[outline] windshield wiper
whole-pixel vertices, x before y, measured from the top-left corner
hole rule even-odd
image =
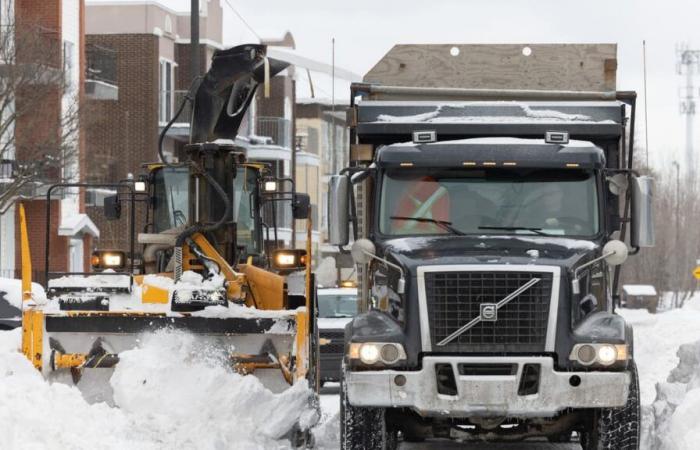
[[[496,226],[479,226],[478,229],[483,230],[490,230],[513,231],[529,231],[538,235],[547,236],[551,236],[551,234],[542,231],[542,228],[530,227],[523,227],[515,226],[511,227],[503,226],[500,227]]]
[[[418,217],[390,216],[390,219],[395,220],[411,220],[419,222],[428,223],[433,223],[450,232],[457,235],[466,235],[462,232],[453,227],[452,226],[452,222],[433,219],[432,218]]]

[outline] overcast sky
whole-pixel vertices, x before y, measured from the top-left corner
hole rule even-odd
[[[652,164],[673,160],[685,147],[685,120],[679,113],[679,90],[684,81],[676,72],[676,45],[683,42],[700,45],[700,2],[688,0],[442,0],[422,1],[400,0],[355,0],[351,2],[322,0],[227,0],[246,20],[259,36],[265,38],[278,37],[288,30],[294,35],[298,53],[322,61],[331,62],[331,38],[336,37],[336,64],[362,75],[396,43],[618,43],[618,90],[637,90],[643,107],[642,39],[647,41],[649,140]],[[220,0],[224,9],[224,40],[227,45],[255,40],[255,36],[235,15],[224,0]],[[189,0],[159,0],[165,4],[179,9],[189,4]],[[640,107],[638,138],[643,138],[644,124],[643,111]],[[695,82],[700,87],[700,76]]]

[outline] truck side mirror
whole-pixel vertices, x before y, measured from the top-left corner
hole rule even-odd
[[[121,216],[121,204],[118,195],[111,195],[104,198],[103,208],[105,219],[111,221],[118,220]]]
[[[351,187],[350,178],[346,175],[331,175],[329,182],[328,209],[328,216],[329,244],[341,246],[347,244],[349,240],[349,196],[351,193]]]
[[[310,196],[305,193],[294,193],[292,200],[292,211],[294,219],[305,219],[309,218],[310,212]]]
[[[633,177],[632,186],[632,218],[630,240],[630,244],[634,247],[653,247],[655,243],[655,235],[653,211],[653,178],[646,176]]]

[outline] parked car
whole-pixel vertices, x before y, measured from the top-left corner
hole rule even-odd
[[[659,297],[654,286],[650,285],[624,285],[622,290],[621,305],[624,307],[634,309],[646,309],[651,313],[656,313],[659,301]]]
[[[337,382],[340,378],[340,371],[344,350],[344,327],[357,313],[357,288],[325,288],[318,290],[318,301],[319,313],[318,324],[321,341],[320,353],[321,357],[321,383],[329,381]]]

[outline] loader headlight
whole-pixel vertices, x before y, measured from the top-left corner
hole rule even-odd
[[[369,366],[380,365],[392,365],[402,360],[406,360],[406,354],[402,344],[394,343],[380,343],[369,342],[365,343],[350,343],[348,351],[348,356],[350,360],[358,360],[363,364]]]
[[[306,265],[306,261],[307,255],[305,250],[301,249],[279,249],[272,252],[272,267],[280,271],[287,272],[304,269]]]
[[[618,362],[626,361],[629,357],[627,344],[602,344],[586,343],[584,344],[576,344],[572,350],[569,359],[577,362],[582,365],[587,366],[597,365],[602,366],[610,366]]]
[[[124,251],[108,250],[98,250],[93,252],[91,259],[91,264],[94,269],[120,269],[125,267],[126,263],[126,255]]]

